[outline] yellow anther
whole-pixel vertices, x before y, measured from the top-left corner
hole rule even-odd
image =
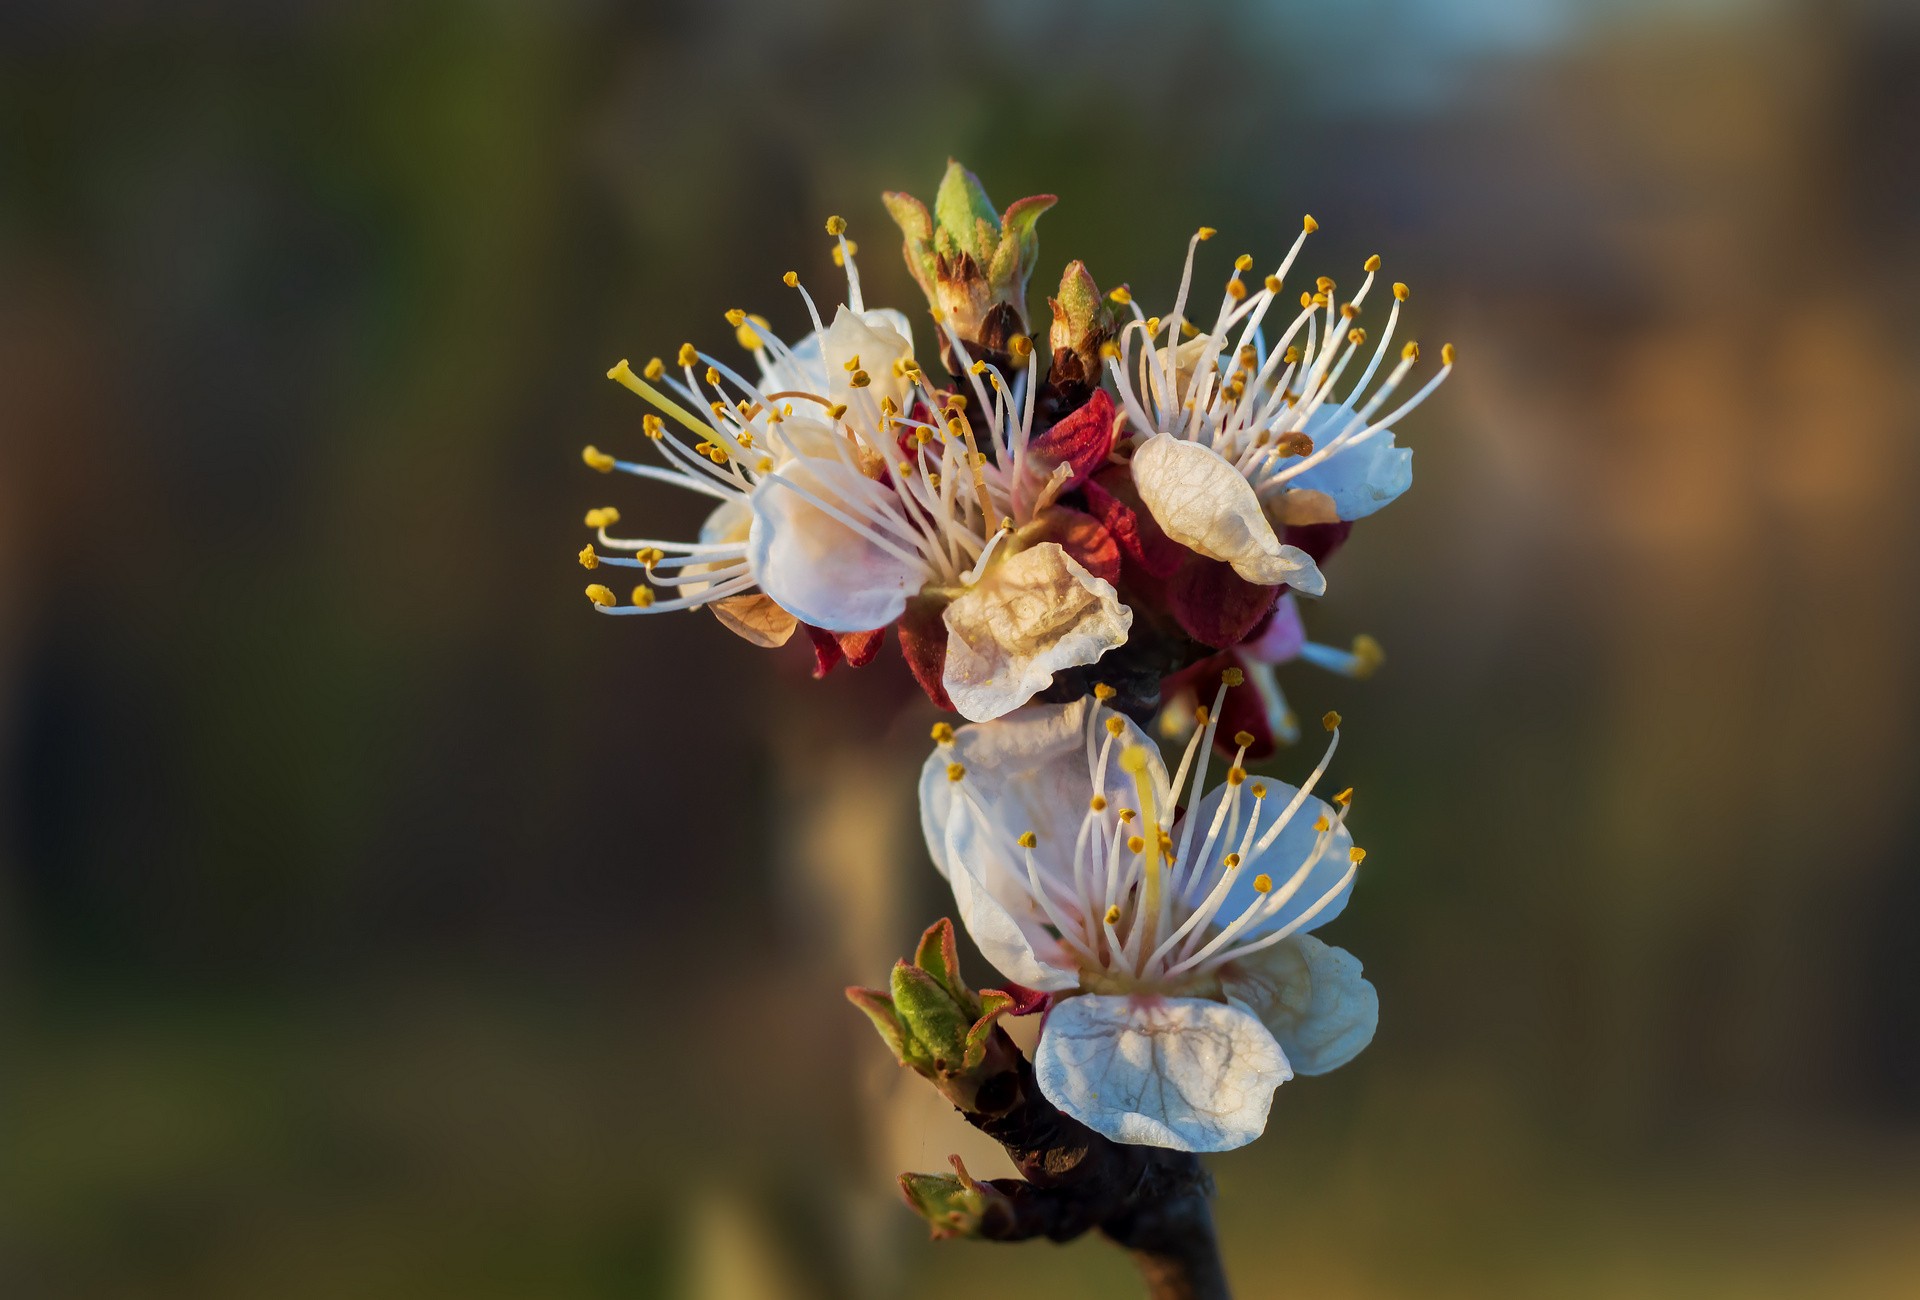
[[[1238,866],[1242,860],[1240,854],[1236,852],[1230,852],[1222,859],[1222,865],[1230,869]]]
[[[599,560],[592,545],[590,543],[580,551],[578,558],[583,568],[591,570],[598,567]]]
[[[1226,775],[1227,784],[1231,786],[1239,786],[1246,780],[1247,774],[1244,768],[1236,765],[1229,768]]]
[[[1201,226],[1197,232],[1197,237],[1203,242],[1209,240],[1217,234],[1217,229],[1207,226]]]
[[[616,599],[612,591],[604,585],[598,584],[592,584],[585,589],[585,594],[593,604],[604,607],[610,607],[616,604]]]
[[[1104,915],[1104,924],[1111,927],[1118,924],[1121,914],[1120,908],[1116,905],[1110,905]]]
[[[656,382],[663,378],[665,371],[665,365],[658,356],[650,358],[643,369],[643,374],[649,381]]]
[[[1260,359],[1257,350],[1250,344],[1241,349],[1237,356],[1238,363],[1249,372],[1259,364]]]
[[[1443,344],[1441,355],[1443,364],[1447,366],[1452,366],[1455,362],[1456,356],[1454,347],[1451,343]]]
[[[1283,289],[1283,283],[1279,276],[1270,274],[1264,279],[1264,287],[1270,293],[1277,295]]]
[[[1244,749],[1252,746],[1256,740],[1253,734],[1244,730],[1236,732],[1233,739],[1237,747]]]
[[[1303,216],[1303,229],[1310,234],[1319,228],[1317,221],[1310,215]]]
[[[1029,830],[1018,837],[1017,843],[1021,847],[1029,849],[1036,847],[1037,843],[1037,837],[1033,831]]]
[[[934,435],[932,430],[923,426],[915,429],[914,436],[916,443],[922,446],[929,444],[932,440]]]
[[[755,464],[755,469],[762,474],[770,473],[774,467],[774,460],[770,457],[764,456]]]
[[[1275,446],[1282,456],[1305,456],[1313,453],[1314,445],[1313,440],[1303,433],[1296,431],[1292,431],[1280,436]]]
[[[1266,895],[1272,890],[1273,884],[1271,876],[1265,873],[1261,873],[1254,878],[1253,887],[1257,894]]]
[[[615,468],[616,461],[614,457],[600,451],[592,445],[587,445],[582,452],[583,462],[590,468],[602,473],[610,472]]]
[[[796,271],[790,270],[782,275],[782,280],[785,285],[790,288],[798,287],[799,279]]]
[[[1323,294],[1330,294],[1336,286],[1336,282],[1331,278],[1324,275],[1316,278],[1316,289]]]
[[[1196,726],[1203,727],[1209,723],[1211,716],[1209,707],[1205,705],[1197,705],[1194,711]]]
[[[1228,688],[1236,688],[1242,685],[1245,679],[1243,671],[1238,667],[1229,667],[1222,672],[1222,681]]]
[[[1353,320],[1359,315],[1360,309],[1354,304],[1350,302],[1341,306],[1339,315],[1345,320]]]
[[[1334,796],[1334,802],[1338,805],[1344,807],[1350,806],[1353,798],[1354,792],[1353,788],[1349,787]]]
[[[1108,297],[1114,304],[1125,305],[1132,303],[1131,293],[1126,285],[1116,287],[1110,291]]]
[[[631,594],[631,602],[635,607],[644,608],[652,606],[656,599],[654,591],[649,587],[642,585],[634,588]]]
[[[1336,730],[1341,724],[1342,720],[1341,715],[1336,711],[1331,710],[1323,715],[1322,722],[1324,728],[1329,732]]]
[[[969,368],[970,373],[977,376],[986,372],[988,368],[987,363],[983,360],[976,360]]]
[[[1136,816],[1136,810],[1129,808],[1122,808],[1118,810],[1117,815],[1121,822],[1130,824]]]
[[[937,743],[943,746],[950,745],[954,742],[955,734],[953,727],[949,723],[942,721],[933,725],[930,731],[931,738]]]
[[[655,413],[647,413],[643,416],[642,425],[644,434],[651,439],[657,440],[663,437],[665,428],[663,419]]]
[[[736,329],[736,340],[741,347],[750,351],[757,351],[764,346],[764,337],[757,331],[769,328],[769,323],[765,318],[758,315],[749,315],[746,319],[746,323],[740,324]]]
[[[746,314],[744,310],[736,308],[726,311],[725,317],[729,324],[737,328],[746,322]]]
[[[1245,272],[1251,269],[1253,265],[1253,257],[1249,254],[1242,254],[1237,257],[1234,264],[1236,271]]]
[[[832,259],[836,267],[844,267],[846,255],[857,254],[858,246],[855,241],[848,239],[842,244],[836,244],[831,253]]]
[[[1200,331],[1192,322],[1182,319],[1180,326],[1181,337],[1188,339],[1192,339],[1199,336]]]
[[[950,762],[946,768],[946,773],[950,782],[957,782],[964,778],[966,771],[964,765],[958,762]]]
[[[1313,307],[1315,302],[1314,295],[1309,292],[1303,291],[1299,298],[1300,306],[1304,309],[1309,309]]]
[[[1096,794],[1090,799],[1089,806],[1093,812],[1098,812],[1104,811],[1108,805],[1108,803],[1104,795]]]
[[[698,359],[697,349],[689,342],[682,345],[678,352],[677,357],[678,364],[684,368],[691,368]]]
[[[1366,341],[1367,337],[1365,329],[1357,327],[1349,331],[1348,337],[1350,342],[1356,346],[1364,345]]]
[[[842,365],[846,371],[851,372],[858,370],[861,364],[859,354],[854,354]]]
[[[1267,793],[1267,786],[1262,782],[1256,782],[1248,788],[1251,796],[1257,800],[1265,797]]]
[[[1329,297],[1324,293],[1317,293],[1310,295],[1308,300],[1309,305],[1316,308],[1328,305],[1330,301]]]
[[[1103,702],[1116,698],[1117,690],[1106,683],[1096,683],[1093,688],[1093,694],[1096,699]]]
[[[619,522],[620,515],[617,509],[612,507],[604,507],[590,510],[586,513],[584,521],[586,526],[597,529],[607,527]]]
[[[1323,815],[1316,819],[1313,825],[1313,830],[1317,833],[1323,834],[1327,832],[1331,829],[1331,824],[1328,818]]]
[[[1348,854],[1350,862],[1356,865],[1362,862],[1366,855],[1366,850],[1357,846],[1351,847]]]
[[[1283,363],[1290,365],[1298,365],[1302,359],[1303,354],[1297,346],[1289,346],[1283,355]]]
[[[646,567],[650,568],[664,559],[664,553],[661,549],[654,547],[644,547],[636,552],[635,558]]]
[[[1417,361],[1420,356],[1420,349],[1417,341],[1410,341],[1402,347],[1401,356],[1404,361]]]
[[[1144,851],[1146,842],[1141,836],[1135,835],[1129,837],[1126,842],[1127,849],[1133,853],[1138,854]]]
[[[1401,302],[1407,301],[1410,295],[1410,288],[1404,282],[1395,282],[1392,287],[1392,292],[1395,299]]]
[[[911,476],[913,468],[910,462],[903,460],[897,463],[897,471],[903,477]]]
[[[1008,341],[1008,350],[1015,359],[1024,359],[1032,355],[1033,345],[1031,339],[1022,334],[1015,334]]]
[[[1125,722],[1119,717],[1108,717],[1105,722],[1106,729],[1111,736],[1118,737],[1125,732]]]
[[[1384,661],[1384,652],[1378,641],[1370,635],[1363,633],[1354,638],[1352,650],[1354,656],[1353,677],[1363,680],[1375,673]]]
[[[899,413],[898,408],[890,396],[882,395],[879,405],[883,415],[889,417],[897,416]]]
[[[834,404],[828,408],[828,413],[831,420],[838,420],[844,416],[848,408],[846,404]]]
[[[709,366],[704,374],[705,382],[710,386],[717,388],[721,381],[721,376],[715,367]]]
[[[1248,292],[1246,285],[1237,278],[1228,281],[1225,290],[1228,297],[1236,301],[1244,300]]]
[[[943,404],[944,408],[951,412],[964,412],[968,405],[968,399],[964,394],[956,393],[951,393],[946,398]]]
[[[836,237],[844,234],[847,229],[847,223],[843,217],[836,215],[830,215],[827,219],[825,225],[826,233]]]
[[[1107,340],[1100,345],[1099,354],[1103,359],[1118,359],[1122,353],[1118,344],[1111,340]]]
[[[1370,256],[1363,265],[1363,269],[1369,273],[1377,272],[1381,266],[1381,257],[1377,254]]]

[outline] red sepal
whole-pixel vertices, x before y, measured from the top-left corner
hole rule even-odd
[[[944,710],[953,711],[954,707],[944,688],[943,679],[947,632],[943,619],[944,606],[934,601],[918,598],[911,600],[897,624],[902,654],[911,672],[932,703]]]
[[[841,644],[836,635],[809,624],[801,623],[810,641],[815,655],[813,675],[816,679],[823,678],[845,657]]]
[[[1094,516],[1067,507],[1055,506],[1043,512],[1036,521],[1038,527],[1033,535],[1034,540],[1056,542],[1089,573],[1110,583],[1117,583],[1121,572],[1121,550],[1111,533]]]
[[[1215,736],[1215,749],[1230,757],[1235,752],[1234,735],[1242,730],[1252,735],[1255,741],[1246,749],[1249,759],[1262,759],[1275,753],[1276,745],[1263,698],[1251,680],[1243,678],[1242,683],[1225,691]],[[1227,651],[1202,660],[1166,678],[1163,687],[1163,698],[1187,689],[1192,691],[1198,703],[1211,707],[1222,673],[1229,668],[1241,666],[1241,660],[1235,652]]]
[[[1087,501],[1094,515],[1114,538],[1127,558],[1154,578],[1171,577],[1191,553],[1184,547],[1168,538],[1140,503],[1125,468],[1115,466],[1083,484]]]
[[[850,669],[863,667],[878,654],[884,640],[886,628],[882,627],[871,631],[837,634],[836,639]]]
[[[1052,998],[1051,994],[1009,982],[997,989],[988,991],[1004,993],[1012,999],[1012,1003],[1003,1014],[1014,1017],[1023,1017],[1044,1010],[1050,1005]]]
[[[1167,586],[1168,603],[1177,622],[1187,634],[1203,644],[1222,650],[1237,644],[1257,628],[1273,608],[1282,588],[1277,586],[1261,586],[1244,580],[1227,563],[1192,556]]]
[[[1072,465],[1073,476],[1066,486],[1069,490],[1082,484],[1106,462],[1114,441],[1114,407],[1111,397],[1103,390],[1096,390],[1089,400],[1029,443],[1027,455],[1049,468],[1064,463]]]

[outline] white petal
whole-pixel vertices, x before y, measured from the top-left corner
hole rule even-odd
[[[1065,999],[1048,1014],[1033,1061],[1042,1093],[1059,1108],[1114,1141],[1192,1151],[1223,1151],[1248,1144],[1264,1130],[1275,1087],[1292,1076],[1288,1061],[1272,1035],[1248,1008],[1198,999],[1085,996]]]
[[[1226,966],[1221,973],[1223,989],[1231,996],[1245,1002],[1272,1032],[1299,1075],[1321,1075],[1348,1063],[1373,1040],[1378,1020],[1378,993],[1363,976],[1361,963],[1345,950],[1325,944],[1311,935],[1296,935]]]
[[[1329,507],[1334,519],[1352,521],[1368,516],[1397,498],[1412,485],[1412,448],[1396,447],[1391,430],[1383,430],[1356,444],[1336,451],[1324,461],[1290,479],[1283,504],[1288,523],[1329,522],[1319,516]],[[1355,412],[1349,407],[1322,407],[1308,420],[1303,431],[1318,445],[1324,445],[1354,424]],[[1303,492],[1318,494],[1318,498],[1295,496]]]
[[[1210,447],[1171,435],[1159,434],[1137,450],[1132,460],[1133,480],[1145,507],[1168,536],[1202,556],[1229,563],[1242,578],[1261,585],[1289,584],[1313,595],[1324,589],[1324,581],[1310,555],[1280,541],[1245,476]]]
[[[869,631],[892,623],[930,576],[924,565],[904,560],[812,503],[802,492],[834,504],[849,518],[859,519],[858,513],[839,504],[838,492],[827,486],[809,458],[797,458],[760,481],[749,498],[753,517],[748,539],[748,557],[760,589],[799,620],[833,632]],[[825,465],[826,474],[845,472],[836,460]]]
[[[1315,796],[1308,796],[1264,853],[1256,847],[1294,797],[1298,788],[1266,778],[1267,795],[1261,801],[1250,798],[1243,784],[1235,818],[1225,823],[1205,869],[1195,872],[1184,892],[1195,906],[1215,887],[1226,853],[1238,851],[1250,815],[1259,819],[1249,857],[1232,871],[1231,889],[1217,914],[1216,925],[1223,927],[1265,898],[1253,886],[1261,873],[1270,877],[1275,894],[1287,887],[1300,867],[1313,857],[1320,836],[1313,826],[1321,818],[1333,826],[1336,810]],[[1353,841],[1345,826],[1338,827],[1307,877],[1275,913],[1241,930],[1241,938],[1256,938],[1289,925],[1315,907],[1348,871]],[[1221,785],[1208,792],[1189,816],[1199,818],[1195,832],[1196,845],[1205,834],[1231,786]],[[1353,888],[1350,880],[1308,919],[1302,931],[1322,926],[1343,911]]]
[[[1062,945],[1045,930],[1046,917],[1028,891],[993,890],[982,876],[973,857],[960,850],[957,834],[946,855],[953,868],[949,877],[961,922],[989,962],[1009,980],[1043,991],[1061,991],[1076,988],[1081,980],[1072,960]],[[949,825],[958,832],[958,817]]]
[[[980,581],[948,605],[943,617],[949,634],[942,682],[957,711],[976,722],[1000,716],[1033,698],[1060,669],[1094,663],[1108,650],[1125,642],[1133,612],[1120,602],[1111,584],[1090,574],[1059,545],[1049,541],[991,563]]]
[[[842,305],[821,341],[828,392],[836,402],[852,402],[849,364],[857,358],[859,368],[867,373],[871,383],[864,389],[876,403],[883,395],[904,409],[910,381],[894,371],[895,362],[912,354],[910,327],[901,313],[889,311],[857,313]]]

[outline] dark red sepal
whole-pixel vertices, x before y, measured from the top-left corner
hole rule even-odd
[[[1171,577],[1191,553],[1184,547],[1168,538],[1140,503],[1125,468],[1114,466],[1084,483],[1085,494],[1090,510],[1114,538],[1127,557],[1153,578]]]
[[[1117,583],[1120,577],[1122,558],[1120,547],[1112,535],[1094,516],[1067,507],[1055,506],[1044,511],[1035,521],[1031,538],[1038,542],[1056,542],[1089,573],[1110,583]]]
[[[1114,441],[1114,407],[1111,397],[1103,390],[1096,390],[1087,402],[1028,443],[1027,456],[1048,469],[1063,463],[1071,465],[1073,474],[1067,485],[1068,490],[1079,486],[1106,463]]]
[[[943,620],[944,604],[922,597],[917,597],[909,602],[897,625],[901,650],[911,672],[930,700],[942,710],[953,711],[954,707],[945,690],[943,680],[947,638],[947,630]]]
[[[1246,581],[1225,563],[1192,555],[1168,584],[1167,594],[1172,613],[1183,630],[1200,643],[1222,650],[1239,643],[1255,630],[1271,611],[1282,589],[1277,586],[1263,586]]]

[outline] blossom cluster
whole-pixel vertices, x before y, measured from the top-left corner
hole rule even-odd
[[[1451,346],[1418,382],[1420,346],[1395,341],[1408,287],[1380,288],[1377,256],[1348,295],[1323,275],[1289,299],[1285,283],[1317,223],[1309,216],[1269,273],[1242,254],[1214,297],[1195,281],[1209,227],[1193,234],[1172,306],[1148,316],[1124,285],[1103,294],[1083,263],[1066,266],[1043,341],[1028,330],[1026,302],[1047,195],[995,210],[975,177],[951,163],[931,209],[903,193],[883,196],[929,310],[919,327],[902,311],[868,306],[844,219],[826,223],[846,290],[827,310],[788,272],[813,328],[790,344],[761,315],[728,311],[746,361],[682,346],[673,358],[608,372],[652,407],[641,421],[653,464],[585,449],[588,467],[669,483],[714,503],[695,540],[625,535],[615,506],[590,510],[583,566],[640,571],[627,600],[597,581],[586,592],[602,614],[637,615],[703,608],[748,642],[774,648],[805,632],[819,673],[873,660],[890,629],[928,699],[966,724],[939,723],[919,787],[925,840],[970,935],[1013,988],[1049,1005],[1033,1066],[1053,1104],[1116,1141],[1203,1151],[1237,1147],[1260,1133],[1279,1082],[1341,1065],[1371,1041],[1378,1003],[1356,960],[1308,933],[1341,912],[1363,856],[1346,827],[1352,794],[1317,795],[1340,733],[1330,713],[1326,754],[1299,787],[1250,775],[1246,766],[1300,733],[1274,670],[1292,659],[1363,677],[1382,660],[1371,637],[1341,648],[1309,641],[1299,603],[1327,592],[1323,566],[1355,525],[1410,487],[1412,455],[1393,430],[1452,370]],[[1144,723],[1187,743],[1172,774]],[[1229,761],[1224,784],[1205,788],[1215,750]],[[1360,321],[1387,299],[1376,333]]]

